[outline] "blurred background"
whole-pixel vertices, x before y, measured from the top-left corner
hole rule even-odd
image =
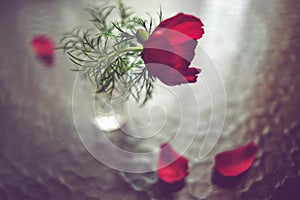
[[[190,113],[183,123],[182,132],[187,132],[183,140],[196,133],[195,137],[187,149],[178,146],[178,151],[182,152],[190,161],[190,173],[183,186],[170,186],[162,183],[155,177],[155,173],[139,174],[122,173],[101,163],[90,154],[80,140],[73,120],[72,103],[73,87],[76,74],[70,71],[71,63],[66,56],[58,50],[55,55],[55,65],[51,68],[44,67],[35,57],[29,44],[34,35],[45,34],[53,38],[57,45],[63,33],[79,26],[87,26],[88,15],[82,10],[88,5],[97,5],[114,1],[76,0],[1,0],[0,5],[0,83],[1,87],[0,100],[0,199],[25,200],[54,200],[143,199],[296,199],[300,196],[300,145],[300,96],[298,92],[300,85],[300,23],[300,2],[296,0],[190,0],[186,1],[174,0],[125,0],[124,2],[135,10],[138,16],[147,18],[147,12],[153,15],[162,7],[165,19],[181,12],[188,13],[200,17],[205,26],[205,34],[198,45],[208,56],[213,66],[218,72],[216,82],[221,80],[224,84],[212,86],[204,84],[206,80],[213,80],[214,76],[205,74],[204,69],[197,84],[190,87],[199,92],[193,97],[197,104],[195,110],[191,106],[192,100],[185,92],[185,87],[175,89],[182,102],[181,106]],[[218,152],[228,150],[242,145],[252,139],[258,146],[258,154],[251,168],[241,176],[229,179],[217,176],[214,171],[214,155]],[[225,102],[226,116],[219,138],[217,124],[209,124],[213,109],[223,111]],[[120,138],[122,131],[116,131],[108,137],[122,148],[136,148],[135,144]],[[199,151],[206,135],[213,148],[204,158],[199,158]],[[148,149],[156,149],[163,139],[143,141],[147,146],[139,145],[139,150]],[[177,127],[179,119],[170,114],[165,132]],[[162,101],[162,105],[177,105],[173,102]],[[196,121],[199,125],[193,131],[189,131]],[[221,112],[219,122],[223,125],[223,116]],[[226,99],[222,92],[225,87]],[[211,101],[210,92],[214,94]],[[149,176],[154,177],[150,182]],[[161,120],[158,116],[156,122]],[[151,132],[151,127],[146,131]]]

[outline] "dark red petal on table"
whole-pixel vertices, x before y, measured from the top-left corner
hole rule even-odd
[[[36,35],[31,41],[31,45],[35,54],[42,62],[48,66],[52,66],[54,63],[54,49],[55,45],[52,39],[52,38],[49,37],[45,35]]]
[[[255,158],[258,149],[256,144],[253,142],[249,142],[248,144],[232,150],[223,152],[220,153],[215,156],[215,165],[216,169],[221,175],[226,176],[236,176],[242,173],[248,169],[252,164]]]
[[[168,183],[174,183],[183,180],[188,174],[188,160],[184,157],[178,154],[169,144],[165,143],[161,145],[161,150],[159,155],[158,168],[158,175],[161,180]]]
[[[192,39],[200,39],[204,33],[203,24],[200,19],[192,15],[184,14],[185,13],[180,13],[176,15],[161,22],[158,26],[158,28],[162,28],[171,29],[175,31],[177,31],[184,34],[188,36]]]

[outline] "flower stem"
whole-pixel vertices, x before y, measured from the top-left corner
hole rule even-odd
[[[122,49],[122,50],[111,53],[105,58],[103,58],[97,61],[100,62],[101,62],[105,60],[105,59],[109,59],[113,57],[117,56],[125,52],[136,51],[141,51],[143,50],[143,46],[139,46],[135,47],[129,47]]]
[[[121,50],[120,53],[126,52],[129,51],[142,51],[143,50],[143,46],[138,46],[136,47],[128,47]]]

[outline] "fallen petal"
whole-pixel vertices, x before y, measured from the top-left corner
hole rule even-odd
[[[41,60],[45,65],[50,67],[53,66],[54,62],[54,45],[55,47],[53,40],[49,37],[45,35],[36,35],[31,41],[31,45],[34,52],[37,58]]]
[[[258,149],[256,144],[253,142],[249,142],[248,144],[232,150],[223,152],[220,153],[215,156],[215,167],[216,169],[221,175],[226,176],[237,176],[247,170],[252,164],[255,158]]]
[[[159,155],[158,168],[158,175],[161,180],[168,183],[174,183],[183,180],[188,174],[188,160],[175,151],[168,143],[165,143],[161,145],[161,150]]]

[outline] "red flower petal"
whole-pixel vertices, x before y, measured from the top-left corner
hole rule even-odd
[[[197,41],[191,40],[178,44],[172,44],[168,43],[168,41],[162,37],[160,38],[155,38],[151,37],[150,39],[146,41],[144,45],[144,49],[142,53],[142,57],[145,63],[145,64],[152,63],[156,63],[163,64],[178,70],[187,70],[190,64],[194,57],[195,53],[195,48],[197,44]]]
[[[188,70],[184,72],[184,76],[187,81],[191,83],[196,82],[197,80],[197,76],[195,76],[201,72],[201,69],[195,68],[188,68]]]
[[[174,183],[183,180],[188,174],[188,160],[184,157],[178,154],[169,144],[165,143],[161,145],[161,150],[159,155],[158,168],[158,175],[161,180],[168,183]]]
[[[144,48],[142,54],[142,59],[143,59],[147,69],[150,74],[160,79],[164,83],[168,85],[176,85],[184,83],[191,83],[196,82],[197,76],[201,70],[194,68],[188,69],[194,57],[197,44],[196,39],[200,39],[203,33],[202,23],[199,19],[191,15],[180,13],[173,17],[162,21],[150,36],[148,40],[144,42]]]
[[[200,19],[191,15],[180,13],[172,17],[161,22],[158,26],[158,28],[164,28],[171,29],[178,32],[182,33],[188,36],[192,39],[200,39],[204,33],[203,24]]]
[[[258,149],[256,144],[253,142],[249,142],[248,144],[232,150],[223,152],[220,153],[215,156],[215,165],[216,169],[221,175],[226,176],[236,176],[242,173],[248,169],[252,164],[255,158]]]
[[[37,35],[36,37],[35,35],[31,42],[31,45],[35,54],[44,64],[48,66],[52,66],[54,63],[54,46],[55,46],[53,41],[50,37],[43,35]]]

